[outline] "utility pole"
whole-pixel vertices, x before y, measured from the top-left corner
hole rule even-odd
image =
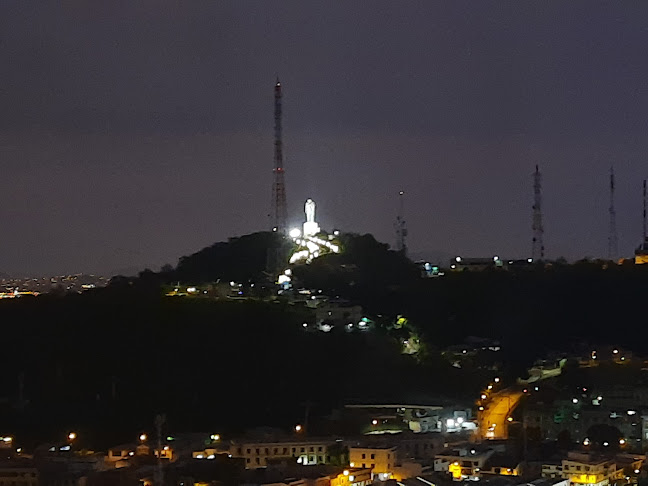
[[[161,456],[163,448],[162,447],[162,426],[165,421],[165,416],[162,414],[158,414],[155,419],[155,423],[157,436],[157,447],[158,451],[157,456],[157,466],[154,475],[154,486],[164,486],[164,474],[163,472]]]
[[[532,243],[532,256],[533,260],[543,260],[545,255],[545,249],[543,239],[544,232],[542,208],[542,197],[541,174],[538,166],[536,164],[534,176],[534,194],[533,215],[532,228],[533,232]]]
[[[274,175],[272,195],[272,230],[281,233],[286,233],[287,217],[287,209],[283,160],[282,129],[282,90],[279,78],[277,78],[274,90],[274,160],[273,175]]]
[[[401,253],[405,256],[407,256],[407,249],[406,238],[408,234],[406,223],[404,216],[404,191],[399,191],[399,208],[395,224],[396,238],[396,250]]]
[[[609,218],[608,252],[608,260],[616,260],[618,255],[618,241],[616,223],[615,198],[615,176],[613,166],[610,169],[610,187],[609,185],[610,193]]]

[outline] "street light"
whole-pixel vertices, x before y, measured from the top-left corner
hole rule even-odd
[[[301,432],[302,430],[302,426],[299,424],[298,423],[295,427],[295,431],[297,432]]]
[[[145,442],[147,439],[147,435],[143,433],[139,436],[139,440],[142,442]]]
[[[70,432],[68,435],[68,439],[71,441],[75,440],[77,438],[77,434],[74,432]]]

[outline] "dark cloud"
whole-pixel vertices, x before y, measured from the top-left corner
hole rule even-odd
[[[287,173],[290,213],[298,221],[301,201],[310,196],[318,200],[325,225],[373,233],[391,242],[397,190],[405,187],[412,248],[419,251],[438,249],[453,253],[527,255],[530,244],[531,171],[538,162],[545,172],[546,241],[551,256],[604,255],[606,246],[607,214],[606,174],[610,165],[617,167],[620,247],[628,255],[640,238],[640,180],[646,176],[646,147],[648,8],[644,2],[355,2],[253,1],[207,2],[133,1],[99,2],[40,2],[10,0],[0,3],[0,158],[4,174],[0,182],[0,220],[5,236],[0,244],[0,271],[35,273],[86,270],[102,271],[136,265],[161,264],[230,235],[265,228],[270,198],[272,151],[272,84],[277,73],[284,82]]]

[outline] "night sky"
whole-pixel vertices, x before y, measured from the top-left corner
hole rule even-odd
[[[278,74],[284,87],[284,146],[289,218],[301,224],[304,199],[311,197],[318,203],[318,219],[323,228],[370,233],[393,245],[398,190],[405,190],[410,249],[414,256],[441,255],[528,257],[531,244],[532,172],[538,163],[544,175],[545,242],[548,257],[606,256],[608,228],[608,170],[613,164],[617,175],[617,213],[620,254],[630,256],[641,239],[641,180],[648,176],[648,2],[617,2],[363,1],[111,1],[107,2],[3,0],[0,5],[0,273],[19,275],[88,272],[110,273],[159,266],[225,238],[269,228],[273,155],[273,84]]]

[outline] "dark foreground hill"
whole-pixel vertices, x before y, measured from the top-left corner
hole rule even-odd
[[[156,413],[166,413],[171,430],[239,431],[257,425],[291,426],[303,420],[306,403],[314,403],[323,413],[349,400],[445,393],[470,396],[480,387],[477,375],[460,385],[459,372],[445,363],[423,366],[410,357],[400,354],[400,343],[381,333],[313,333],[302,330],[302,312],[282,303],[220,301],[163,297],[119,288],[63,297],[41,297],[0,303],[3,326],[2,386],[5,396],[0,405],[0,430],[23,437],[62,437],[66,430],[78,430],[104,444],[125,439],[140,430],[149,430]]]

